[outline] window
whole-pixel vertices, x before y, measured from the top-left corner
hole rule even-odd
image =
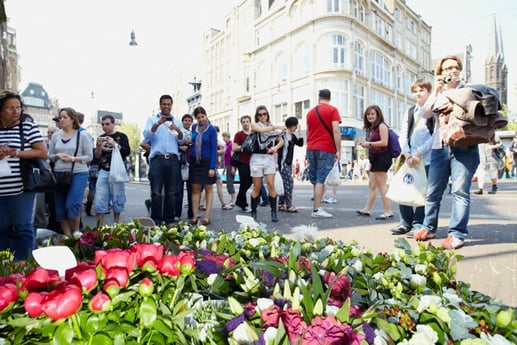
[[[354,44],[354,71],[359,74],[364,74],[364,51],[363,47],[360,42],[356,41]]]
[[[273,123],[283,123],[288,116],[287,105],[287,103],[282,103],[274,106],[274,113],[271,119],[272,124]]]
[[[398,8],[395,8],[394,15],[395,19],[399,21],[400,21],[401,17],[400,12]]]
[[[391,78],[391,67],[389,61],[385,57],[374,51],[370,52],[370,78],[375,81],[385,86],[390,87],[392,83]]]
[[[294,109],[295,107],[294,115],[297,117],[295,118],[301,119],[303,118],[303,114],[305,114],[309,111],[310,107],[310,100],[305,100],[304,101],[296,102],[294,105]]]
[[[365,91],[364,93],[364,88],[362,85],[356,84],[354,87],[354,109],[355,119],[362,121],[364,109],[364,97]]]
[[[327,12],[330,13],[345,13],[345,14],[349,13],[349,0],[327,0]]]
[[[408,71],[406,71],[406,81],[405,85],[406,93],[407,96],[412,98],[413,96],[411,88],[411,83],[412,85],[413,81],[417,79],[416,74],[414,74]]]
[[[261,0],[255,0],[255,19],[260,17],[262,14],[262,9]]]
[[[340,66],[338,67],[344,67],[346,56],[346,40],[344,36],[338,34],[334,34],[332,37],[333,41],[332,56],[332,60],[333,64],[338,65]]]
[[[377,104],[381,109],[383,113],[384,118],[387,124],[391,126],[393,125],[393,98],[381,92],[374,90],[370,93],[371,99],[370,98],[371,104]]]
[[[395,83],[396,91],[400,92],[404,92],[404,81],[402,72],[402,68],[399,66],[398,65],[395,69]]]
[[[317,90],[325,88],[330,89],[332,94],[331,103],[333,105],[339,110],[341,117],[345,117],[349,110],[348,106],[349,102],[348,99],[349,95],[349,91],[348,80],[342,79],[322,79],[318,81],[317,86]]]

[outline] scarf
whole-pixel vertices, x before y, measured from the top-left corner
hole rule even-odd
[[[207,131],[211,124],[208,118],[204,125],[200,125],[198,124],[195,129],[198,134],[196,137],[195,144],[195,152],[196,162],[199,163],[201,159],[202,141],[203,134]]]

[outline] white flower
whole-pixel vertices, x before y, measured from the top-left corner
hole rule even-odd
[[[429,326],[425,325],[417,325],[416,332],[409,340],[405,339],[397,344],[401,345],[435,345],[438,340],[438,336],[436,332]]]
[[[247,322],[243,322],[233,331],[233,335],[232,336],[235,341],[240,344],[248,344],[258,340],[258,336],[254,330],[249,326]]]
[[[425,273],[427,269],[427,265],[423,264],[416,264],[414,268],[415,272],[418,273]]]
[[[257,306],[260,312],[270,307],[275,304],[274,303],[273,300],[268,298],[258,298],[257,301]]]
[[[480,337],[488,343],[486,344],[493,345],[512,345],[513,343],[509,341],[499,334],[494,335],[490,335],[485,333],[481,333]]]
[[[378,283],[382,283],[383,273],[379,271],[379,272],[376,273],[372,276],[374,280]]]
[[[218,275],[215,273],[213,273],[209,275],[207,279],[207,283],[211,286],[215,281]]]
[[[256,238],[253,238],[248,241],[248,243],[253,247],[258,247],[256,246],[260,245],[260,240]]]
[[[421,295],[417,309],[418,313],[422,313],[425,310],[432,304],[436,306],[441,305],[441,299],[439,296],[426,295],[422,296]]]
[[[362,272],[363,266],[363,265],[361,260],[356,260],[352,266],[353,267],[354,267],[357,272]]]
[[[447,300],[457,308],[459,309],[460,307],[460,303],[464,302],[463,301],[457,294],[454,289],[448,289],[447,291],[443,293],[443,297]]]
[[[424,276],[417,274],[412,274],[410,278],[410,283],[412,288],[414,289],[418,287],[426,286],[427,282],[426,276],[425,278]]]
[[[265,342],[267,345],[271,345],[275,343],[277,333],[278,329],[274,327],[268,327],[264,333],[264,338]]]
[[[332,315],[333,316],[337,315],[338,311],[339,313],[340,308],[336,306],[331,305],[327,305],[325,310],[325,314],[328,316]]]

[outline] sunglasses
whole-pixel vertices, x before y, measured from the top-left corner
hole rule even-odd
[[[269,114],[267,113],[258,113],[258,116],[266,116]]]

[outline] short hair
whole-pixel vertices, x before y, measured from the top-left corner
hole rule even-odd
[[[241,115],[240,122],[242,125],[242,120],[247,119],[250,121],[250,124],[252,120],[250,115],[243,115],[242,117]]]
[[[222,135],[223,137],[227,137],[230,138],[231,136],[232,135],[228,132],[223,132]]]
[[[101,121],[104,121],[105,119],[109,119],[111,123],[115,123],[115,118],[111,115],[107,114],[101,117]]]
[[[323,89],[321,91],[320,89],[318,96],[320,97],[318,98],[329,100],[331,99],[331,91],[327,89]]]
[[[377,127],[382,123],[384,122],[384,119],[383,114],[381,108],[377,105],[369,105],[364,112],[363,117],[363,125],[364,129],[369,130],[371,130]],[[375,122],[376,123],[371,124],[367,119],[367,113],[371,110],[375,110],[377,114],[377,118]]]
[[[72,119],[73,123],[73,128],[75,129],[79,129],[80,125],[79,120],[79,118],[76,111],[73,108],[69,107],[64,107],[66,108],[61,108],[58,113],[59,114],[62,112],[64,112]]]
[[[172,96],[168,95],[169,94],[166,94],[162,95],[159,99],[159,104],[161,104],[162,100],[170,100],[171,102],[172,103],[173,103],[173,99]]]
[[[10,99],[18,99],[21,105],[22,111],[23,113],[23,110],[24,106],[20,95],[16,93],[8,91],[3,93],[0,96],[0,110],[3,109],[5,102]]]
[[[445,61],[448,60],[455,60],[457,63],[460,71],[462,71],[462,64],[461,60],[458,56],[452,55],[447,55],[439,60],[436,69],[436,75],[441,75],[443,70],[442,71],[442,66]]]
[[[414,92],[417,87],[424,88],[429,92],[433,91],[432,90],[432,83],[424,79],[416,79],[411,85],[411,91]]]
[[[285,121],[285,125],[287,128],[295,126],[299,126],[298,125],[299,122],[297,118],[293,116],[294,117],[288,117]]]
[[[186,118],[190,118],[191,122],[192,121],[194,120],[192,115],[188,113],[187,113],[182,116],[181,121],[185,120]]]

